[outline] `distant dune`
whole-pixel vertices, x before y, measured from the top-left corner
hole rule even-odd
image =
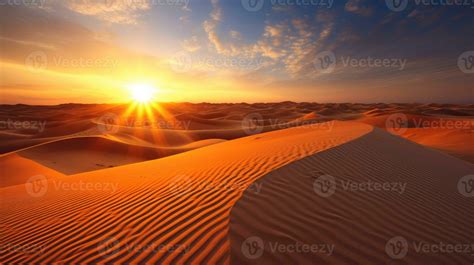
[[[130,113],[126,105],[81,105],[70,104],[55,106],[0,105],[0,122],[37,122],[36,127],[14,126],[9,127],[3,126],[0,130],[0,152],[4,153],[15,152],[24,158],[30,159],[66,174],[72,174],[160,158],[227,140],[231,140],[248,135],[245,125],[246,119],[260,119],[257,124],[262,126],[258,132],[263,132],[296,126],[304,124],[334,120],[352,120],[359,121],[382,128],[386,127],[388,118],[397,113],[406,114],[408,121],[407,126],[411,129],[399,135],[423,145],[434,148],[468,161],[474,162],[474,148],[467,148],[461,141],[472,139],[474,107],[470,105],[426,104],[327,104],[282,102],[263,104],[191,104],[165,103],[162,108],[164,112],[151,110],[153,120],[142,113],[140,118],[136,118],[137,113]],[[90,152],[102,157],[96,162],[92,159],[86,159],[72,167],[54,159],[58,154],[41,154],[48,151],[49,146],[54,149],[61,145],[62,153],[66,152],[68,157]],[[436,121],[440,119],[469,122],[468,128],[423,128],[413,122]],[[104,117],[113,119],[114,124],[105,124],[108,130],[103,130]],[[73,144],[75,148],[67,148],[67,143]],[[448,132],[450,137],[440,137]],[[25,148],[29,150],[18,152]]]

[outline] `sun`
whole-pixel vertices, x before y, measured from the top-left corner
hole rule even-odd
[[[153,98],[156,91],[157,90],[153,85],[145,83],[135,83],[127,86],[130,91],[132,99],[137,102],[142,103],[146,103],[150,102]]]

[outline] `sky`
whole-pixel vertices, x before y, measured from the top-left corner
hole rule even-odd
[[[474,1],[457,2],[453,4],[436,0],[421,1],[393,0],[380,1],[366,0],[67,0],[0,0],[0,103],[11,104],[111,103],[126,102],[130,99],[130,87],[137,84],[147,84],[157,89],[155,100],[170,102],[274,102],[283,101],[312,102],[343,102],[474,103]]]

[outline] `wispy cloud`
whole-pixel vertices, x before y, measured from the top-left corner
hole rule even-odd
[[[137,24],[142,11],[150,10],[151,6],[150,1],[108,1],[86,0],[82,0],[80,1],[66,1],[62,2],[64,6],[70,10],[83,15],[92,16],[104,21],[112,23],[125,24]]]
[[[345,10],[349,12],[364,16],[368,16],[372,15],[373,11],[373,10],[368,4],[365,0],[350,0],[346,3],[345,8]]]

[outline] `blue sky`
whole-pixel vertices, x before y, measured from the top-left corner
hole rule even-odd
[[[440,5],[438,1],[409,1],[403,10],[395,11],[390,8],[390,1],[350,0],[337,1],[297,0],[263,0],[262,9],[249,11],[245,8],[249,2],[259,4],[259,0],[191,0],[170,4],[164,0],[77,0],[67,1],[46,0],[41,6],[1,6],[3,26],[14,25],[18,30],[2,30],[0,38],[4,47],[16,52],[12,55],[2,54],[2,61],[10,63],[23,63],[28,54],[45,46],[55,47],[47,51],[49,58],[60,53],[67,58],[77,56],[96,58],[102,54],[112,54],[121,62],[121,66],[140,65],[120,72],[134,73],[128,75],[118,74],[118,69],[100,70],[101,79],[107,76],[116,80],[125,76],[129,79],[148,78],[160,84],[170,100],[202,101],[210,96],[213,101],[269,101],[292,100],[298,101],[419,102],[445,102],[470,103],[474,102],[473,87],[474,75],[467,69],[460,69],[459,61],[469,64],[474,45],[474,5]],[[92,69],[67,69],[49,66],[48,70],[70,74],[95,74]],[[321,56],[334,59],[334,67],[327,71],[320,69],[317,63]],[[21,84],[12,78],[6,78],[2,85],[13,95]],[[186,70],[169,68],[169,60],[191,61],[193,65],[177,65]],[[387,61],[384,65],[366,65],[371,60]],[[21,18],[18,14],[31,14],[25,17],[26,23],[14,23]],[[42,20],[59,21],[53,26],[37,22]],[[42,43],[37,48],[25,47],[25,43]],[[85,94],[94,88],[90,85],[83,89]],[[241,61],[238,65],[229,65],[231,60]],[[28,84],[29,90],[34,90],[35,84]],[[118,99],[106,97],[106,102]],[[78,96],[69,100],[76,100],[84,97]],[[80,92],[82,85],[74,90]],[[41,32],[42,36],[31,32]]]

